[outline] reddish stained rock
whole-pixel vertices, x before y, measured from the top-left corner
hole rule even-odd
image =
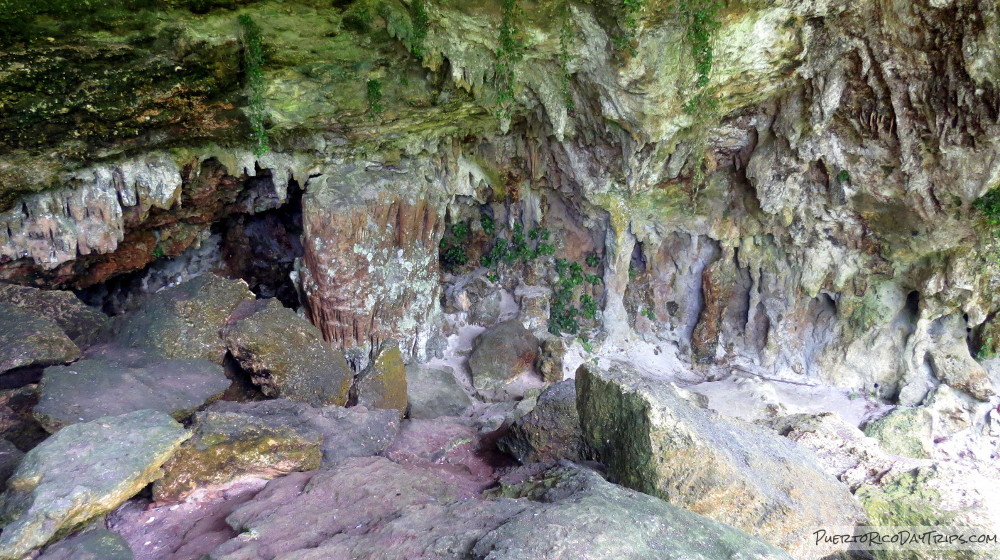
[[[373,351],[390,339],[397,340],[404,355],[423,356],[427,339],[433,329],[429,324],[438,298],[438,246],[444,227],[443,213],[436,203],[424,198],[409,198],[400,193],[409,188],[427,190],[426,180],[392,170],[366,170],[349,167],[337,177],[338,185],[311,183],[303,198],[304,254],[299,272],[310,320],[322,330],[325,339],[343,347],[353,361],[364,365]]]

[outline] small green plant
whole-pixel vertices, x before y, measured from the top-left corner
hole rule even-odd
[[[977,209],[982,215],[987,225],[996,228],[1000,228],[1000,186],[992,189],[980,198],[973,202],[973,207]]]
[[[622,0],[623,15],[620,23],[621,33],[611,37],[612,44],[618,51],[627,51],[630,55],[635,56],[636,52],[635,40],[638,28],[639,13],[645,5],[646,0]]]
[[[251,129],[251,138],[255,154],[259,156],[269,151],[269,142],[268,133],[265,127],[266,109],[264,98],[264,80],[263,67],[264,59],[262,38],[260,29],[250,16],[242,13],[238,18],[242,33],[244,73],[248,101],[246,113]]]
[[[453,271],[468,263],[468,258],[465,241],[468,237],[470,229],[467,223],[463,222],[459,222],[452,225],[450,231],[443,236],[439,244],[439,260],[442,268],[448,271]]]
[[[644,308],[641,312],[641,314],[649,320],[655,322],[656,318],[653,309],[649,308]]]
[[[424,44],[428,31],[428,25],[429,19],[424,0],[414,0],[411,6],[412,12],[412,24],[413,30],[411,51],[413,55],[419,58],[423,57],[425,53]]]
[[[724,3],[720,0],[679,0],[678,8],[686,24],[686,38],[691,46],[691,50],[696,66],[696,84],[699,88],[707,86],[709,82],[714,59],[714,53],[711,43],[714,33],[721,27],[717,17]]]
[[[159,259],[165,256],[165,252],[161,244],[157,243],[154,248],[151,256],[155,259]]]
[[[850,173],[845,169],[841,169],[836,176],[836,180],[840,183],[845,183],[850,182]]]
[[[976,354],[976,359],[980,361],[990,359],[996,356],[996,347],[993,337],[987,337],[983,342]]]
[[[628,272],[629,281],[634,281],[638,275],[638,273],[637,269],[634,264],[630,264]]]
[[[488,214],[483,211],[480,215],[480,223],[483,230],[486,235],[491,236],[495,233],[495,224],[493,218]]]
[[[570,46],[575,37],[575,32],[569,8],[569,0],[563,2],[561,13],[562,25],[560,31],[559,40],[560,52],[559,57],[561,74],[560,79],[560,92],[563,99],[564,105],[569,112],[575,111],[575,104],[570,87],[570,81],[572,76],[569,70],[569,66],[571,59]]]
[[[589,354],[593,353],[593,346],[591,342],[587,338],[583,336],[579,336],[577,339],[580,343],[585,352]]]
[[[600,256],[596,253],[589,253],[585,259],[587,266],[594,268],[600,264],[601,260]]]
[[[370,79],[367,83],[367,98],[369,109],[369,115],[371,119],[374,119],[384,111],[384,107],[382,103],[383,98],[382,85],[381,81],[374,79]]]
[[[494,85],[496,92],[496,116],[500,119],[509,119],[512,115],[514,101],[515,85],[517,80],[516,67],[523,58],[525,51],[525,42],[523,36],[523,32],[518,25],[518,21],[524,16],[517,0],[501,0],[501,22],[498,32],[498,43],[494,68]]]

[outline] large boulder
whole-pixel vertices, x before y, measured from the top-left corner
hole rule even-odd
[[[473,558],[495,560],[607,560],[627,558],[634,560],[789,560],[787,553],[737,529],[709,519],[654,497],[611,484],[592,471],[560,466],[526,481],[502,487],[502,495],[531,498],[539,503],[514,516],[504,524],[479,539],[473,551]]]
[[[49,547],[45,551],[37,560],[133,560],[134,556],[127,542],[118,535],[108,530],[99,528],[72,536]]]
[[[409,417],[416,419],[431,419],[443,416],[461,416],[472,403],[472,400],[458,381],[452,368],[448,367],[435,367],[419,364],[407,365],[405,372],[409,407]]]
[[[39,388],[39,401],[34,410],[35,417],[49,432],[54,432],[69,424],[88,422],[103,416],[113,416],[144,409],[163,411],[177,420],[183,420],[198,408],[222,395],[231,384],[221,366],[204,359],[163,359],[136,349],[101,347],[89,353],[87,357],[69,366],[54,366],[45,369]]]
[[[853,525],[865,521],[865,515],[846,487],[824,471],[811,452],[769,430],[724,417],[694,405],[666,380],[646,378],[626,365],[615,365],[605,370],[585,363],[577,370],[577,400],[584,440],[607,466],[611,479],[628,487],[664,498],[669,502],[747,531],[791,552],[795,557],[806,558],[842,552],[845,545],[830,545],[818,549],[811,541],[815,527]]]
[[[240,478],[273,478],[293,472],[319,469],[322,458],[321,447],[322,435],[306,425],[272,425],[259,416],[243,413],[205,411],[198,414],[193,429],[194,434],[164,466],[164,476],[153,485],[153,497],[158,502],[177,502],[196,492],[207,491],[227,485]]]
[[[29,366],[45,366],[72,362],[80,357],[80,349],[52,319],[34,315],[30,312],[8,303],[0,303],[0,374],[17,368]]]
[[[298,431],[309,430],[317,432],[322,438],[321,447],[323,468],[330,468],[349,458],[375,455],[385,450],[395,439],[400,429],[400,425],[397,411],[360,407],[344,408],[335,406],[313,407],[307,404],[283,399],[241,403],[228,401],[219,401],[209,406],[206,411],[216,413],[232,413],[250,416],[271,427],[285,427]]]
[[[333,348],[323,340],[321,331],[273,298],[265,301],[249,302],[242,305],[222,331],[226,346],[242,368],[249,372],[253,381],[267,396],[288,398],[318,406],[333,404],[343,406],[347,401],[353,373],[342,352]]]
[[[377,356],[360,375],[355,385],[355,389],[357,396],[357,404],[370,408],[389,409],[397,410],[401,417],[405,414],[408,404],[407,389],[406,368],[401,351],[395,343],[386,343],[380,348]]]
[[[498,442],[500,449],[524,463],[553,461],[561,459],[581,462],[585,457],[576,402],[575,380],[569,379],[553,384],[541,392],[533,409],[513,422],[508,431]]]
[[[161,467],[190,435],[181,425],[162,412],[143,410],[66,427],[29,452],[8,482],[8,488],[0,498],[0,520],[5,526],[0,537],[0,560],[18,560],[32,550],[66,534],[116,507],[162,475]]]
[[[535,362],[539,354],[539,340],[516,320],[509,320],[501,323],[487,330],[476,339],[474,348],[468,359],[468,364],[472,377],[473,386],[484,395],[489,396],[503,389],[505,385],[522,375],[533,371]]]
[[[221,364],[226,354],[226,346],[219,336],[220,329],[241,302],[253,300],[254,296],[242,280],[230,280],[210,274],[205,274],[183,283],[146,296],[138,304],[138,308],[118,318],[114,326],[116,343],[124,346],[141,348],[168,358],[200,358]]]
[[[42,317],[53,320],[79,347],[87,347],[98,341],[111,321],[103,312],[85,305],[73,292],[58,290],[43,290],[33,287],[4,283],[0,283],[0,301],[15,306],[37,317]]]

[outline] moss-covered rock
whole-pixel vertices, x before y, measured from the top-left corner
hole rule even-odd
[[[397,410],[401,416],[405,414],[408,404],[406,365],[398,345],[394,343],[385,343],[379,351],[375,359],[358,378],[355,387],[357,394],[357,404],[372,408]]]
[[[333,404],[341,406],[346,404],[353,373],[340,350],[336,350],[323,340],[321,331],[274,298],[266,301],[245,303],[222,332],[227,348],[240,365],[250,373],[252,381],[260,386],[265,395],[305,402],[317,406]]]
[[[898,407],[885,416],[867,423],[863,430],[865,434],[878,440],[886,451],[903,456],[917,458],[929,458],[933,450],[932,417],[929,410],[919,407]]]
[[[69,426],[30,451],[8,482],[7,490],[0,498],[0,520],[6,525],[0,537],[0,559],[19,560],[30,551],[67,534],[116,507],[162,475],[161,467],[190,435],[183,427],[164,413],[146,410]]]
[[[115,533],[102,528],[98,528],[75,535],[48,547],[38,560],[133,560],[134,556],[127,542]]]
[[[119,318],[115,325],[115,342],[123,346],[140,348],[167,358],[199,358],[221,364],[226,352],[226,345],[219,335],[220,329],[241,302],[255,299],[244,281],[230,280],[207,273],[181,284],[147,296],[139,303],[137,309]]]
[[[80,357],[80,350],[54,320],[41,316],[37,316],[16,306],[6,303],[0,303],[0,373],[26,366],[44,366],[71,362]]]
[[[523,463],[555,461],[562,459],[578,462],[587,459],[580,429],[579,417],[576,404],[576,389],[574,380],[564,380],[549,386],[538,395],[536,404],[532,410],[514,421],[511,425],[508,432],[498,440],[498,447]]]
[[[34,315],[53,319],[78,346],[86,347],[98,340],[109,322],[108,317],[98,310],[85,305],[76,295],[69,291],[47,290],[11,284],[0,283],[0,301],[13,305]]]
[[[165,476],[153,485],[153,498],[159,502],[179,501],[197,491],[208,491],[242,477],[274,478],[296,471],[307,471],[319,468],[322,460],[321,446],[322,438],[320,433],[305,426],[273,425],[263,418],[249,414],[225,413],[207,411],[198,414],[193,429],[194,434],[164,466]]]

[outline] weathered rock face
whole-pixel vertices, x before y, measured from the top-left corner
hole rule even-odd
[[[225,401],[214,402],[206,411],[211,413],[244,415],[252,417],[252,424],[262,423],[276,430],[288,429],[296,433],[315,431],[321,438],[322,466],[327,469],[351,457],[366,457],[380,453],[394,441],[400,428],[398,412],[394,410],[367,409],[363,407],[342,408],[337,406],[313,407],[307,404],[283,399],[275,399],[266,401],[241,403]]]
[[[554,461],[562,459],[573,461],[580,461],[586,458],[576,403],[576,389],[574,380],[565,380],[547,387],[538,397],[536,405],[530,412],[514,421],[509,430],[498,442],[499,448],[524,463]]]
[[[39,556],[39,560],[133,560],[134,556],[127,542],[116,534],[104,529],[95,529],[71,537],[47,548],[43,554]]]
[[[0,487],[5,487],[6,480],[14,473],[24,456],[24,453],[19,450],[14,444],[4,439],[0,439]]]
[[[89,422],[104,416],[115,416],[141,410],[155,410],[163,412],[180,421],[208,402],[221,396],[231,384],[222,367],[203,359],[165,359],[137,350],[103,346],[92,349],[85,358],[69,366],[57,366],[46,368],[39,386],[39,402],[34,408],[34,416],[48,431],[54,432],[70,424]]]
[[[534,365],[539,353],[539,343],[537,338],[523,327],[518,320],[510,320],[499,324],[483,333],[476,339],[473,351],[469,357],[468,364],[472,377],[473,386],[482,393],[490,396],[499,391],[501,395],[505,384],[521,375],[534,371]]]
[[[648,378],[619,364],[605,371],[584,363],[577,371],[577,399],[583,438],[609,470],[612,479],[628,487],[659,496],[675,504],[758,535],[801,558],[843,551],[842,545],[828,545],[828,549],[817,549],[811,537],[816,526],[848,525],[863,522],[866,516],[846,488],[825,472],[808,450],[764,429],[725,418],[689,403],[671,384]]]
[[[419,419],[431,419],[443,416],[459,416],[472,404],[472,400],[459,383],[452,368],[448,367],[430,367],[417,364],[407,365],[405,372],[406,376],[408,400],[409,405],[408,412],[410,418]]]
[[[199,358],[221,364],[226,352],[226,345],[220,337],[219,331],[241,302],[255,299],[243,281],[225,279],[208,273],[176,286],[147,296],[137,309],[119,318],[115,326],[116,334],[114,341],[122,346],[140,348],[167,358]]]
[[[96,342],[110,320],[103,313],[87,306],[70,291],[46,290],[11,284],[0,283],[0,301],[17,307],[33,315],[54,320],[65,333],[79,346],[84,348]]]
[[[6,524],[0,538],[0,559],[18,560],[32,550],[68,533],[94,518],[113,509],[162,475],[160,468],[190,434],[180,425],[164,413],[146,410],[69,426],[30,451],[9,481],[7,490],[0,498],[0,516]]]
[[[80,349],[52,319],[36,316],[29,312],[10,304],[0,303],[0,373],[26,366],[44,366],[71,362],[80,357]]]
[[[359,376],[354,386],[357,396],[357,404],[370,408],[389,409],[397,410],[401,417],[406,413],[408,402],[406,366],[398,346],[394,343],[385,343],[378,352],[375,358]]]
[[[444,226],[442,201],[435,192],[442,190],[432,166],[425,162],[412,162],[408,167],[351,164],[329,169],[324,177],[312,180],[303,201],[305,252],[299,274],[310,318],[322,331],[325,338],[349,351],[353,361],[366,365],[368,356],[390,339],[398,341],[406,355],[426,356],[426,344],[434,328],[438,304],[438,247]]]
[[[153,485],[153,497],[158,502],[171,502],[183,500],[194,492],[210,492],[214,489],[231,483],[240,478],[274,478],[293,472],[319,469],[322,459],[321,444],[323,439],[320,433],[303,424],[293,426],[269,424],[265,419],[251,414],[208,412],[198,413],[194,426],[192,438],[185,442],[164,466],[164,476]]]
[[[261,388],[265,395],[306,402],[316,406],[332,404],[341,406],[346,404],[353,374],[342,353],[324,341],[319,330],[274,299],[257,302],[246,302],[238,308],[221,333],[226,347],[242,368],[249,372],[253,382]]]

